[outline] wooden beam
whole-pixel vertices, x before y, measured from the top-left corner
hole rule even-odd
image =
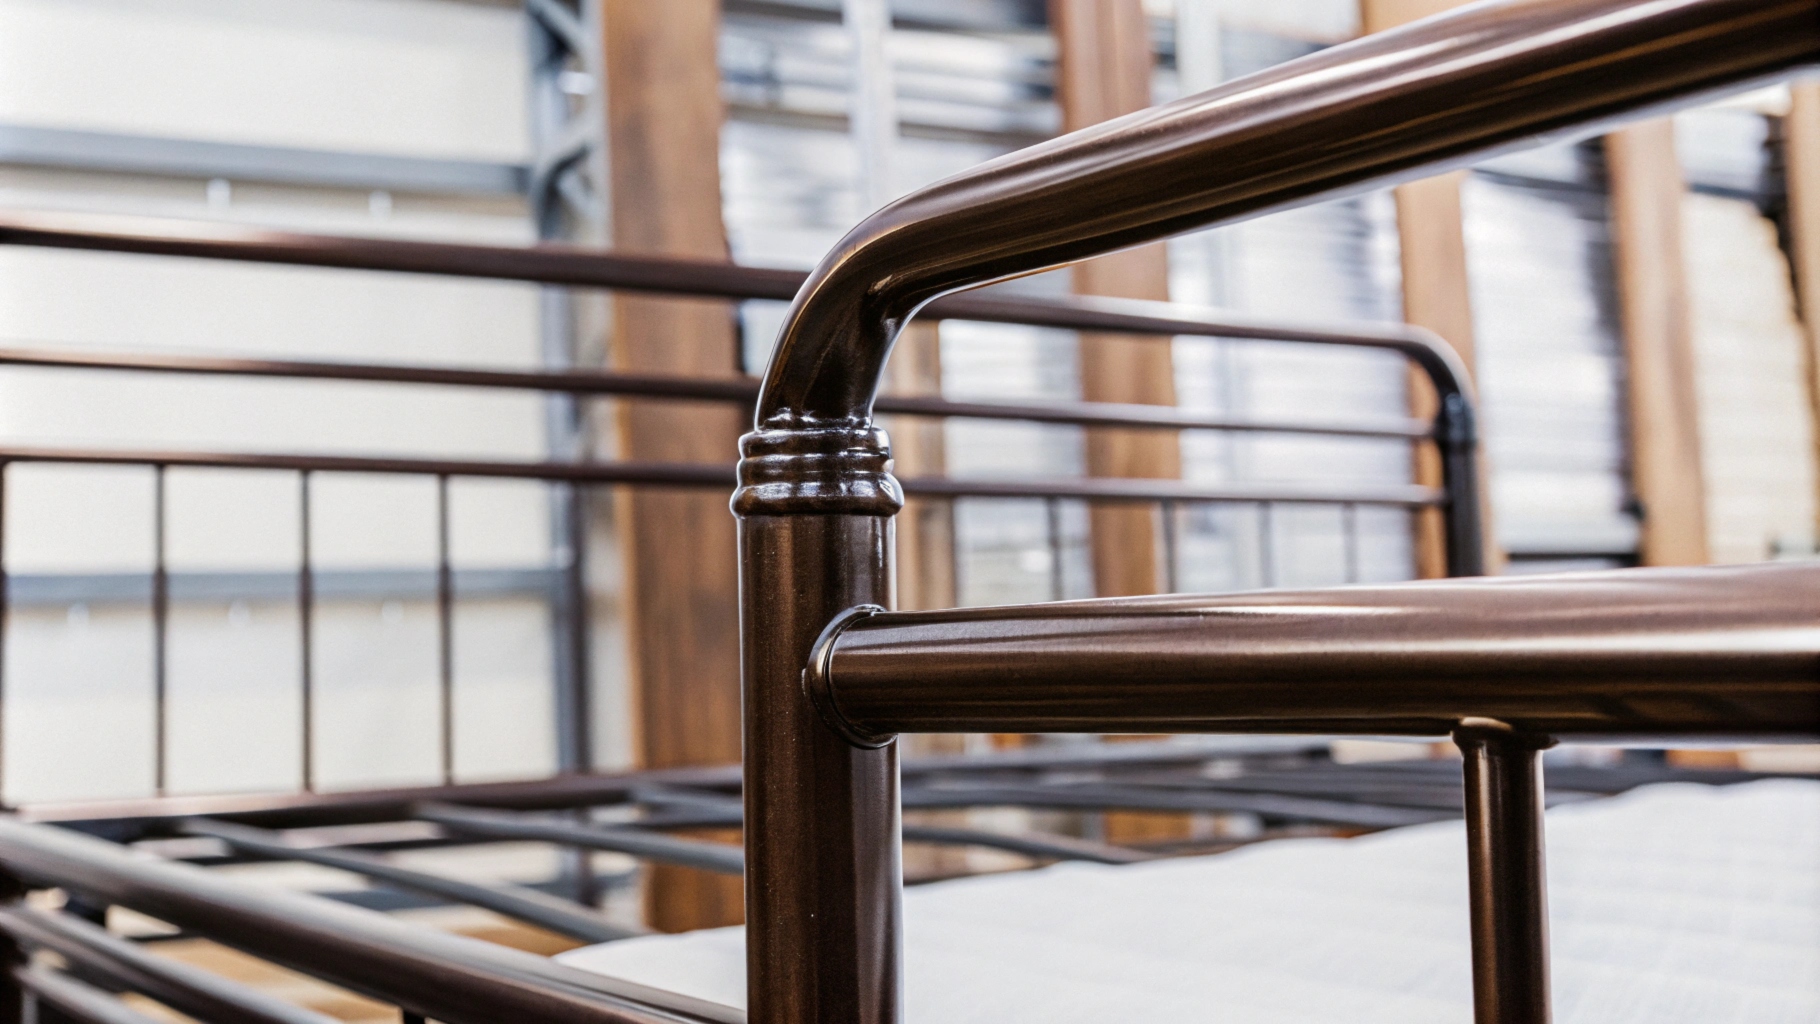
[[[912,498],[897,518],[897,608],[905,611],[953,608],[957,602],[954,562],[953,502]],[[892,393],[906,395],[940,395],[942,382],[939,323],[916,321],[907,326],[896,343],[886,369],[886,388]],[[944,421],[929,418],[891,417],[888,425],[896,471],[902,477],[946,475]]]
[[[1698,565],[1708,561],[1708,551],[1691,322],[1681,228],[1685,188],[1676,154],[1673,121],[1662,118],[1606,136],[1614,249],[1626,355],[1633,486],[1643,509],[1641,559],[1644,565]]]
[[[1050,0],[1050,16],[1058,47],[1057,89],[1066,131],[1073,131],[1149,106],[1153,62],[1146,19],[1140,0]],[[1080,344],[1080,372],[1083,398],[1092,401],[1174,405],[1175,397],[1172,358],[1167,344],[1112,335],[1083,335]],[[1092,559],[1096,588],[1101,597],[1152,594],[1161,591],[1157,513],[1145,507],[1091,509]],[[1178,439],[1158,432],[1098,430],[1087,433],[1087,469],[1093,476],[1174,478],[1181,474]],[[1167,251],[1160,243],[1089,261],[1073,268],[1076,293],[1167,300]]]
[[[1466,172],[1454,172],[1406,184],[1395,189],[1401,260],[1404,317],[1407,322],[1434,331],[1455,348],[1470,373],[1475,369],[1475,337],[1464,239],[1461,188]],[[1361,23],[1367,34],[1389,29],[1460,6],[1465,0],[1360,0]],[[1429,509],[1415,516],[1416,573],[1425,579],[1446,576],[1445,540],[1439,512]],[[1437,397],[1426,377],[1412,369],[1409,388],[1411,414],[1426,419],[1437,412]],[[1425,445],[1415,451],[1414,481],[1427,486],[1441,485],[1441,469],[1438,453]],[[1491,524],[1487,495],[1481,494],[1481,504],[1486,510],[1487,566],[1494,572],[1503,560]]]
[[[1142,0],[1049,0],[1050,21],[1059,48],[1056,84],[1065,131],[1077,130],[1150,106],[1154,59]],[[1096,593],[1106,597],[1156,594],[1165,589],[1158,512],[1150,507],[1091,507],[1090,548]],[[1176,401],[1172,354],[1168,345],[1126,335],[1082,334],[1079,351],[1082,397],[1088,401],[1173,405]],[[1091,476],[1179,478],[1181,470],[1178,438],[1158,432],[1095,430],[1087,432],[1087,470]],[[1167,248],[1159,243],[1091,260],[1073,267],[1073,286],[1076,293],[1160,300],[1169,299]],[[1185,815],[1119,812],[1105,814],[1104,833],[1113,842],[1173,839],[1191,835],[1191,820]]]
[[[1361,23],[1364,33],[1370,34],[1412,22],[1462,6],[1471,0],[1360,0]]]
[[[642,488],[618,488],[615,520],[622,550],[639,761],[645,767],[737,762],[741,753],[735,528],[723,495]],[[723,114],[716,54],[720,11],[716,0],[602,0],[601,13],[607,103],[613,246],[624,252],[728,259],[718,167]],[[617,369],[711,377],[730,377],[737,372],[737,345],[731,308],[723,302],[662,299],[616,295],[611,360]],[[726,406],[623,402],[617,407],[617,434],[623,459],[725,463],[733,457],[743,425],[737,411]],[[647,917],[654,928],[670,931],[737,923],[744,912],[740,881],[679,868],[657,867],[647,875]]]
[[[896,609],[921,610],[952,608],[957,604],[955,569],[953,502],[911,498],[896,518]],[[893,393],[908,395],[939,395],[942,384],[939,323],[914,321],[899,336],[886,367],[886,388]],[[902,477],[946,474],[944,422],[932,418],[891,417],[888,425],[896,470]],[[912,846],[902,852],[905,877],[937,878],[965,874],[974,866],[975,853],[963,847]],[[905,755],[964,754],[969,748],[969,736],[957,734],[919,734],[901,738]],[[970,811],[925,811],[909,813],[914,823],[963,827],[974,824]]]
[[[1791,86],[1791,105],[1783,126],[1788,197],[1788,219],[1798,307],[1807,335],[1807,384],[1816,424],[1820,426],[1820,81],[1798,81]],[[1816,429],[1816,440],[1820,443],[1820,429]],[[1820,461],[1820,448],[1815,458]]]

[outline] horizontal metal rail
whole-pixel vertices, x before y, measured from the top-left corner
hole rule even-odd
[[[1264,817],[1368,828],[1391,828],[1454,818],[1456,813],[1370,805],[1334,799],[1220,791],[1181,791],[1101,784],[1050,786],[984,783],[905,789],[901,803],[905,810],[918,810],[1011,807],[1062,809],[1081,811],[1150,811],[1188,813],[1249,813]]]
[[[801,271],[667,257],[636,255],[547,243],[534,247],[510,247],[289,233],[214,222],[54,212],[0,212],[0,245],[9,245],[191,257],[231,261],[431,274],[730,299],[792,300],[810,275]],[[1154,301],[1098,298],[1053,299],[993,293],[948,296],[920,312],[928,319],[958,319],[1108,333],[1162,336],[1203,336],[1376,348],[1398,351],[1422,366],[1445,391],[1466,380],[1457,355],[1434,333],[1408,324],[1336,324],[1263,317],[1225,310]]]
[[[606,371],[504,371],[435,366],[269,360],[134,353],[66,352],[38,349],[0,348],[0,365],[263,378],[414,384],[525,390],[583,395],[721,402],[751,407],[756,401],[760,385],[755,378],[720,379]],[[1267,419],[1187,413],[1172,407],[1126,403],[954,401],[934,396],[882,395],[877,407],[882,412],[913,416],[1024,421],[1089,427],[1315,434],[1416,440],[1432,436],[1432,424],[1410,417],[1349,421]]]
[[[0,930],[25,947],[47,949],[59,954],[75,969],[119,987],[141,993],[194,1018],[214,1024],[334,1024],[334,1018],[290,1004],[271,995],[169,957],[152,955],[140,945],[71,915],[18,906],[0,907]]]
[[[680,838],[631,827],[533,819],[507,813],[471,809],[442,804],[429,804],[416,809],[416,816],[454,831],[497,838],[528,839],[633,855],[644,859],[720,873],[737,875],[743,873],[743,853],[738,846]]]
[[[1065,836],[1028,833],[1007,834],[966,827],[907,823],[902,826],[901,837],[904,842],[992,849],[1042,859],[1118,865],[1144,862],[1158,858],[1156,854],[1114,845]]]
[[[409,820],[420,804],[441,802],[471,808],[519,810],[553,810],[629,803],[656,787],[683,787],[695,792],[706,790],[736,795],[742,782],[739,764],[567,775],[532,780],[341,792],[192,795],[64,803],[30,803],[13,810],[22,822],[60,822],[116,832],[125,822],[145,824],[148,834],[170,834],[173,822],[204,816],[277,829]],[[965,772],[1040,772],[1052,770],[1103,770],[1127,765],[1196,764],[1218,756],[1236,756],[1229,743],[1184,742],[1112,745],[1086,750],[1014,750],[975,755],[932,756],[907,760],[902,767],[908,779]],[[1262,749],[1271,752],[1290,752],[1318,746],[1301,740],[1298,745],[1274,743]]]
[[[1820,734],[1820,564],[1788,563],[1745,567],[1638,570],[1220,596],[1117,599],[1044,605],[854,616],[827,637],[811,666],[808,682],[822,712],[854,738],[873,744],[897,732],[1284,732],[1446,735],[1465,717],[1494,718],[1527,733],[1634,740],[1702,735],[1749,740]]]
[[[498,461],[296,454],[15,447],[0,447],[0,463],[39,463],[385,474],[537,480],[585,484],[613,484],[730,489],[734,482],[734,467],[705,464],[622,461],[618,462]],[[1242,484],[1196,484],[1163,479],[1091,478],[1020,480],[918,477],[901,482],[907,494],[939,498],[1056,498],[1103,502],[1260,503],[1358,505],[1420,507],[1444,504],[1443,491],[1416,485]]]
[[[13,964],[8,968],[13,980],[21,990],[39,1003],[41,1016],[44,1006],[54,1010],[61,1019],[83,1024],[162,1024],[159,1019],[132,1008],[109,994],[61,971],[27,964]]]
[[[116,603],[144,604],[153,598],[157,584],[157,573],[6,573],[7,603],[10,608]],[[293,601],[297,592],[297,571],[186,571],[165,573],[165,594],[171,602]],[[439,574],[435,569],[316,569],[312,570],[312,595],[319,600],[433,600],[438,596]],[[547,597],[561,582],[559,570],[543,567],[450,570],[452,588],[465,600],[522,597]]]
[[[593,943],[609,942],[638,935],[643,931],[614,924],[596,912],[575,903],[523,887],[501,883],[485,885],[422,870],[403,867],[369,853],[344,849],[304,847],[288,843],[273,833],[243,825],[197,818],[185,824],[186,833],[218,839],[237,851],[268,859],[297,861],[334,868],[385,883],[482,908],[562,935]]]
[[[140,857],[112,843],[67,831],[0,818],[0,869],[33,884],[56,884],[94,903],[125,906],[251,954],[447,1024],[496,1024],[500,1021],[536,1020],[581,1024],[741,1024],[743,1015],[726,1007],[558,965],[543,957],[469,938],[408,925],[379,914],[304,895],[233,882],[200,868]]]
[[[742,874],[744,869],[744,853],[739,846],[670,837],[639,826],[610,826],[527,818],[515,814],[429,804],[419,809],[417,816],[455,831],[497,838],[530,839],[633,855],[643,859],[726,874]],[[1115,846],[1050,835],[996,833],[982,829],[906,824],[901,832],[904,841],[941,845],[991,848],[1042,858],[1112,864],[1133,863],[1150,859],[1152,855]],[[744,818],[738,798],[699,799],[692,796],[684,798],[704,825],[738,827]],[[1050,806],[1039,801],[1028,806]]]
[[[542,811],[641,803],[652,809],[644,821],[653,824],[683,810],[660,794],[679,791],[736,798],[741,781],[738,764],[552,777],[523,781],[344,792],[171,796],[109,801],[27,803],[13,811],[22,822],[63,822],[130,840],[176,834],[183,820],[201,816],[286,829],[411,820],[417,805],[442,802],[474,809]],[[1197,787],[1252,791],[1263,787],[1279,793],[1321,793],[1350,800],[1370,800],[1371,786],[1425,778],[1458,794],[1458,762],[1399,762],[1392,767],[1308,765],[1279,769],[1249,769],[1240,778],[1210,778],[1203,770],[1207,765],[1245,760],[1325,756],[1326,739],[1234,735],[1213,740],[1186,736],[1170,742],[1092,745],[1081,749],[1030,748],[979,754],[928,756],[905,760],[902,771],[911,794],[947,781],[1030,782],[1062,773],[1067,777],[1102,776],[1158,786],[1154,773],[1172,767]],[[1550,769],[1556,791],[1609,794],[1652,783],[1677,782],[1722,785],[1769,777],[1758,773],[1624,763],[1601,767],[1561,766]],[[732,826],[740,817],[716,811],[703,824]]]

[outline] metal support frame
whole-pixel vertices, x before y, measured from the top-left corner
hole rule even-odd
[[[0,165],[98,173],[259,182],[307,187],[486,196],[526,194],[531,178],[530,167],[509,163],[409,157],[383,154],[218,142],[143,135],[0,123]]]
[[[746,773],[748,1007],[753,1024],[893,1024],[902,1019],[896,736],[855,721],[833,681],[837,641],[874,620],[891,576],[890,518],[903,502],[883,434],[872,427],[873,404],[893,340],[915,310],[941,295],[1456,162],[1472,154],[1820,61],[1820,3],[1806,0],[1702,0],[1640,7],[1628,0],[1544,3],[1490,2],[1343,45],[968,171],[902,199],[853,228],[798,293],[771,360],[752,433],[744,437],[735,512],[741,517]],[[1026,730],[1035,721],[994,714],[995,700],[1031,679],[1019,645],[1043,646],[1043,606],[982,613],[954,658],[1010,688],[918,694],[921,710],[968,720],[968,731]],[[1124,622],[1129,657],[1115,672],[1130,677],[1129,693],[1107,693],[1107,675],[1084,668],[1099,648],[1077,650],[1057,713],[1109,725],[1112,710],[1146,708],[1147,669],[1173,674],[1179,621]],[[1470,402],[1444,392],[1437,434],[1451,487],[1473,482]],[[1813,703],[1812,653],[1803,653],[1790,680],[1783,665],[1752,681],[1778,714]],[[1476,502],[1454,501],[1446,542],[1450,561],[1476,564],[1481,541]],[[1302,710],[1343,718],[1359,699],[1351,693],[1273,695]],[[1481,1022],[1544,1024],[1546,998],[1510,1002],[1510,1014],[1480,1006]],[[1442,732],[1495,694],[1443,691]],[[1577,695],[1554,688],[1540,703],[1565,714]],[[1489,834],[1491,844],[1540,842],[1538,831]],[[1298,731],[1295,718],[1260,715],[1251,726]],[[1195,682],[1221,678],[1218,660],[1200,664]],[[1693,668],[1729,669],[1722,643],[1711,667],[1690,657]],[[1168,732],[1171,709],[1157,703],[1156,730]],[[1221,705],[1213,717],[1245,722],[1246,714]],[[983,633],[1002,633],[998,658]],[[1476,969],[1502,955],[1481,949]],[[1190,685],[1187,702],[1208,696]]]
[[[1546,1024],[1550,1017],[1547,899],[1544,861],[1543,784],[1540,750],[1553,742],[1545,738],[1521,734],[1503,722],[1469,717],[1452,734],[1464,757],[1470,911],[1476,1024]]]
[[[589,158],[598,155],[604,124],[593,104],[578,102],[569,83],[577,74],[601,81],[584,0],[532,0],[524,6],[531,72],[529,117],[534,153],[527,196],[539,240],[575,240],[600,220],[599,186]],[[557,567],[563,579],[552,608],[559,765],[565,771],[585,771],[593,766],[591,676],[586,582],[588,514],[585,492],[571,483],[551,486],[551,520]],[[561,372],[576,365],[576,315],[568,289],[546,285],[540,295],[540,331],[543,365]],[[580,461],[586,448],[586,418],[577,395],[553,392],[546,397],[546,427],[550,457],[557,461]]]

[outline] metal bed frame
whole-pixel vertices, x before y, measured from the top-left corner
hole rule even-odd
[[[1212,91],[997,160],[892,204],[855,229],[811,276],[550,249],[509,250],[13,215],[0,224],[0,242],[503,278],[718,297],[797,297],[763,387],[614,374],[526,374],[342,364],[6,353],[13,364],[470,385],[755,403],[757,429],[743,440],[733,508],[740,519],[745,757],[743,766],[376,793],[157,798],[108,806],[24,808],[0,822],[0,866],[10,890],[62,886],[80,909],[116,904],[401,1007],[405,1020],[889,1024],[901,1020],[900,852],[902,808],[1001,805],[1251,811],[1307,821],[1347,803],[1357,828],[1465,812],[1468,824],[1475,1007],[1480,1024],[1539,1024],[1549,1019],[1539,751],[1557,741],[1778,740],[1820,734],[1820,644],[1812,604],[1820,570],[1808,565],[1608,573],[1211,597],[1156,597],[918,613],[890,613],[891,519],[906,493],[1126,500],[1381,503],[1443,512],[1451,576],[1482,571],[1471,398],[1446,347],[1419,331],[1298,328],[1136,303],[1048,303],[947,293],[1353,188],[1820,61],[1820,0],[1543,0],[1489,3],[1320,53]],[[1430,437],[1443,453],[1444,492],[1222,488],[1101,480],[1007,484],[894,479],[874,410],[1170,429],[1216,425],[1150,409],[874,400],[892,337],[916,313],[1156,335],[1284,338],[1400,350],[1430,374],[1444,400],[1434,425],[1372,425],[1379,436]],[[209,836],[221,857],[272,856],[329,863],[592,938],[608,937],[589,911],[518,890],[475,891],[371,856],[422,841],[422,832],[341,845],[300,841],[310,826],[425,820],[470,838],[537,838],[746,875],[749,1008],[745,1014],[324,901],[231,884],[194,865],[132,855],[119,842]],[[1035,750],[980,763],[898,761],[894,736],[902,731],[1398,734],[1455,739],[1464,765],[1366,773],[1325,810],[1303,771],[1260,753],[1229,781],[1186,791],[1142,784],[1170,765],[1198,767],[1225,755],[1187,742],[1094,752],[1092,779],[1043,786],[1044,772],[1079,771],[1083,759]],[[145,954],[69,914],[0,909],[12,993],[0,993],[0,1014],[15,1020],[27,1002],[72,1019],[124,1024],[145,1019],[101,990],[136,990],[207,1021],[320,1021],[320,1017]],[[735,479],[724,467],[623,463],[489,463],[214,453],[11,451],[0,460],[193,465],[522,477],[570,482],[726,488]],[[631,803],[649,812],[637,829],[528,812]],[[1143,851],[1028,837],[1027,853],[1120,861]],[[664,835],[654,828],[744,824],[745,851]],[[451,571],[445,557],[437,572],[446,652]],[[65,970],[23,956],[27,948],[58,953]],[[167,600],[162,562],[154,575],[154,610]],[[1218,429],[1330,429],[1226,422]]]
[[[1127,300],[1049,300],[971,295],[932,305],[925,315],[1130,334],[1163,341],[1180,336],[1263,339],[1384,350],[1400,354],[1430,381],[1441,401],[1435,418],[1297,419],[1193,414],[1166,407],[1115,403],[953,401],[936,396],[896,395],[880,399],[879,410],[900,415],[1024,421],[1085,427],[1180,431],[1185,429],[1375,438],[1437,445],[1443,485],[1195,484],[1166,480],[1099,478],[1035,479],[920,477],[901,482],[906,493],[936,499],[997,498],[1137,503],[1162,505],[1166,541],[1173,536],[1173,508],[1197,503],[1314,504],[1341,508],[1349,552],[1357,549],[1355,510],[1362,505],[1437,510],[1442,520],[1450,575],[1483,572],[1476,431],[1467,377],[1452,349],[1430,332],[1405,325],[1332,325],[1265,320],[1176,304]],[[144,589],[152,610],[156,791],[165,792],[166,640],[173,581],[165,562],[165,475],[171,467],[291,471],[300,477],[300,561],[295,587],[300,610],[302,788],[314,789],[311,633],[318,587],[310,542],[311,478],[320,472],[423,476],[436,480],[437,563],[427,585],[437,605],[441,764],[445,782],[452,782],[453,613],[459,576],[449,559],[449,480],[459,478],[534,479],[572,488],[614,485],[733,489],[733,465],[608,461],[491,461],[215,451],[158,451],[0,446],[0,495],[11,464],[125,465],[153,471],[153,567]],[[67,214],[0,213],[0,244],[451,275],[738,299],[787,297],[807,277],[799,272],[660,258],[629,257],[556,246],[531,249],[287,234],[211,224]],[[603,371],[508,371],[449,367],[0,348],[0,366],[524,390],[575,396],[697,401],[754,407],[760,382]],[[561,660],[563,743],[587,764],[589,671],[583,628],[585,517],[570,515],[577,532],[564,538],[569,553],[555,579]],[[1053,513],[1047,540],[1059,565],[1060,534]],[[0,501],[0,538],[5,534],[5,507]],[[0,649],[5,644],[6,620],[0,615]],[[0,551],[0,581],[8,578]]]

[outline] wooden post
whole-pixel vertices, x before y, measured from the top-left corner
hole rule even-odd
[[[645,767],[737,762],[740,757],[739,663],[735,525],[724,494],[623,487],[617,492],[616,523],[624,558],[629,642],[640,762]],[[727,260],[718,168],[722,111],[716,55],[719,7],[716,0],[603,0],[601,11],[605,56],[613,246],[619,251]],[[660,299],[623,295],[615,297],[612,363],[618,369],[709,377],[733,376],[738,364],[732,309],[725,302]],[[741,413],[728,406],[670,402],[621,402],[616,426],[622,458],[730,464],[743,426]],[[671,931],[734,923],[742,919],[740,881],[679,868],[656,867],[648,875],[647,915],[654,928]]]
[[[1820,424],[1820,83],[1809,80],[1791,84],[1791,107],[1783,123],[1788,197],[1788,219],[1798,307],[1807,334],[1807,382],[1816,424]],[[1820,461],[1820,447],[1816,447],[1816,459]],[[1820,430],[1816,430],[1816,441],[1820,444]]]
[[[1469,372],[1475,371],[1475,339],[1463,228],[1461,186],[1467,172],[1453,172],[1399,186],[1395,191],[1401,260],[1404,316],[1406,322],[1432,330],[1455,348]],[[1375,33],[1458,7],[1466,0],[1360,0],[1361,21],[1365,33]],[[1445,541],[1439,512],[1430,509],[1415,516],[1416,573],[1424,579],[1446,576]],[[1412,368],[1409,389],[1411,414],[1428,420],[1437,413],[1437,397],[1425,376]],[[1441,486],[1442,478],[1439,454],[1426,445],[1415,451],[1414,482],[1431,487]],[[1487,566],[1494,571],[1503,561],[1491,526],[1489,503],[1481,496],[1486,512]]]
[[[1615,259],[1628,373],[1632,482],[1643,511],[1641,559],[1646,566],[1703,565],[1708,557],[1691,320],[1681,236],[1682,206],[1685,190],[1675,149],[1673,121],[1662,118],[1606,136]]]
[[[896,518],[896,609],[923,610],[953,608],[957,601],[954,567],[954,515],[951,501],[910,499]],[[886,367],[886,387],[893,393],[905,395],[939,395],[942,384],[939,327],[936,322],[914,321],[899,336]],[[891,417],[887,423],[896,471],[901,478],[946,474],[943,420],[914,417]],[[940,877],[965,873],[971,865],[970,851],[959,847],[929,847],[904,850],[903,867],[907,877]],[[961,754],[968,750],[968,737],[960,734],[917,734],[902,738],[905,755]],[[972,822],[967,811],[911,812],[917,823],[966,827]]]
[[[1059,51],[1057,86],[1066,131],[1076,130],[1149,106],[1153,59],[1141,0],[1051,0],[1050,15]],[[1104,335],[1083,335],[1080,344],[1080,369],[1083,397],[1090,401],[1173,405],[1176,398],[1169,345],[1150,340]],[[1150,595],[1161,590],[1157,513],[1146,507],[1097,507],[1091,511],[1092,559],[1097,592],[1102,596]],[[1158,432],[1098,430],[1087,432],[1087,469],[1092,476],[1173,478],[1181,475],[1178,439]],[[1096,259],[1073,268],[1076,293],[1167,300],[1167,251],[1160,243]]]
[[[1141,0],[1050,0],[1050,18],[1058,49],[1057,87],[1065,131],[1075,131],[1149,106],[1154,59]],[[1103,506],[1090,509],[1090,546],[1096,593],[1105,597],[1155,594],[1165,588],[1158,513],[1148,506]],[[1154,339],[1084,333],[1079,342],[1082,397],[1088,401],[1174,405],[1176,401],[1171,347]],[[1162,432],[1091,430],[1087,432],[1087,470],[1094,477],[1179,478],[1181,470],[1178,438]],[[1091,260],[1073,267],[1073,287],[1080,294],[1163,300],[1169,299],[1167,249],[1159,243]],[[1116,842],[1179,838],[1190,834],[1189,818],[1175,814],[1110,813],[1105,816],[1105,837]]]
[[[929,610],[955,607],[957,599],[954,571],[953,504],[949,501],[910,499],[897,517],[897,608],[904,610]],[[913,320],[898,338],[887,366],[886,389],[902,395],[940,395],[942,385],[939,323]],[[887,423],[898,477],[944,476],[946,467],[943,421],[929,418],[891,417]]]

